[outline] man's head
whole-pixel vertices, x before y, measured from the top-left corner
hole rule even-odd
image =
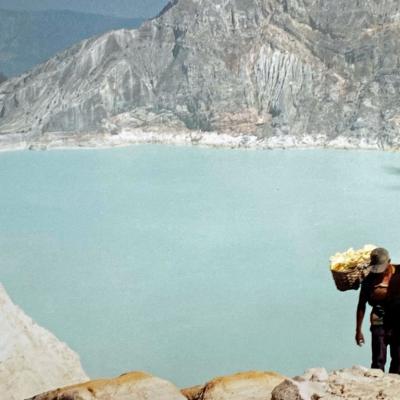
[[[390,262],[390,258],[389,253],[386,249],[382,248],[376,248],[371,252],[370,259],[370,272],[375,273],[381,273],[385,272]]]

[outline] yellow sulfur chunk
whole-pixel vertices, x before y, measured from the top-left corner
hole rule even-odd
[[[378,247],[370,244],[360,249],[354,251],[353,247],[342,253],[337,253],[330,258],[331,269],[335,271],[343,271],[348,270],[354,268],[358,266],[369,264],[370,260],[370,252]]]

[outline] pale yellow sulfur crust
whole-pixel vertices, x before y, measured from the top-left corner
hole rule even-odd
[[[369,264],[370,260],[370,254],[377,246],[369,244],[360,249],[354,251],[353,247],[342,253],[337,253],[331,257],[330,256],[331,270],[338,271],[343,271],[348,270],[354,268],[358,266],[365,265]]]

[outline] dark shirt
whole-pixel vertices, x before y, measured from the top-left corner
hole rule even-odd
[[[394,265],[395,269],[394,273],[391,278],[389,284],[387,296],[387,301],[388,303],[392,303],[400,301],[400,265]]]
[[[389,284],[387,297],[385,307],[385,325],[391,328],[395,329],[395,331],[400,331],[400,266],[396,265],[395,271],[391,279]]]
[[[371,273],[366,277],[362,283],[360,297],[366,300],[372,308],[370,319],[372,325],[383,325],[385,322],[385,313],[390,282],[396,270],[391,264],[388,269],[383,273],[379,274]]]

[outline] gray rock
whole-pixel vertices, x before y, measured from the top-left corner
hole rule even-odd
[[[374,143],[381,147],[398,147],[400,142],[400,73],[398,55],[400,51],[400,3],[395,0],[366,0],[362,2],[306,0],[174,0],[157,18],[147,22],[139,29],[114,31],[78,44],[24,75],[7,81],[0,86],[0,135],[22,133],[27,141],[33,141],[48,133],[112,133],[117,135],[125,129],[161,129],[165,125],[171,129],[211,131],[233,135],[249,134],[262,138],[310,135],[316,137],[323,136],[324,143],[349,137],[355,143]]]
[[[300,394],[299,388],[298,387],[295,382],[294,382],[290,380],[286,380],[280,384],[272,391],[271,400],[303,400]]]

